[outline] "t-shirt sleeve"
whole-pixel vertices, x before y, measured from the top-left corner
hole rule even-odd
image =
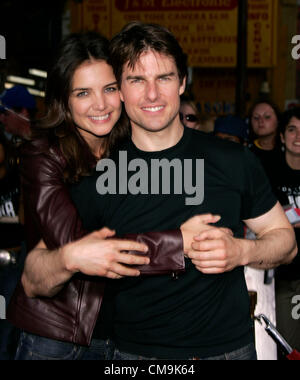
[[[269,180],[258,158],[246,147],[244,150],[244,160],[242,161],[244,174],[243,195],[242,220],[245,220],[255,218],[265,214],[273,208],[277,202],[277,199],[273,193]]]

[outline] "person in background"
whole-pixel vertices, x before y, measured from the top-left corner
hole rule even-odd
[[[249,146],[250,150],[254,152],[260,160],[269,178],[276,169],[276,165],[273,164],[280,158],[280,141],[278,129],[278,125],[280,116],[280,110],[274,103],[267,101],[257,101],[252,107],[250,111],[249,121],[250,125],[250,144]]]
[[[0,121],[3,125],[6,138],[10,141],[18,143],[21,139],[27,139],[31,133],[31,120],[33,120],[36,114],[36,103],[35,99],[23,85],[17,85],[7,90],[0,96]]]
[[[14,265],[0,266],[0,295],[4,297],[7,304],[22,273],[24,258],[23,250],[21,248],[23,244],[23,224],[20,196],[20,185],[17,159],[14,155],[15,150],[10,145],[3,133],[0,130],[0,249],[12,251],[17,262]],[[14,351],[18,338],[18,329],[14,328],[7,320],[0,320],[0,360],[13,359]]]
[[[279,126],[281,141],[285,149],[285,152],[276,168],[274,175],[270,179],[275,190],[275,194],[278,198],[282,206],[288,206],[287,211],[290,220],[294,227],[297,243],[300,243],[300,212],[300,108],[296,108],[284,112],[280,121]],[[276,304],[276,311],[277,327],[280,332],[294,349],[300,351],[300,318],[299,307],[297,313],[297,301],[299,304],[300,286],[300,256],[298,254],[291,264],[277,268],[275,276]]]
[[[230,115],[217,118],[215,125],[214,133],[217,137],[244,145],[247,141],[248,137],[247,125],[244,120],[237,116]]]
[[[185,126],[194,129],[200,130],[200,122],[199,124],[200,119],[200,115],[197,109],[196,105],[193,100],[186,99],[182,98],[184,99],[181,99],[180,110],[180,119]]]

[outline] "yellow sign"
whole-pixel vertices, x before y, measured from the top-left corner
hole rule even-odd
[[[87,30],[97,30],[109,38],[120,31],[122,27],[131,21],[138,20],[148,23],[157,23],[165,26],[172,31],[189,57],[189,65],[195,67],[236,67],[238,8],[238,0],[84,0],[82,4],[82,17],[80,29]],[[276,63],[275,58],[277,10],[278,0],[248,0],[249,7],[248,18],[248,67],[271,67]]]

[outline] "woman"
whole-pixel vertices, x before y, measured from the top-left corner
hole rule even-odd
[[[278,124],[280,116],[280,112],[277,106],[271,102],[263,101],[258,101],[252,106],[249,119],[250,123],[250,140],[252,134],[252,142],[250,145],[250,149],[257,155],[265,169],[267,175],[271,176],[274,170],[276,170],[276,162],[280,153],[280,143],[278,129]]]
[[[29,239],[28,248],[32,249],[42,238],[48,248],[54,249],[86,234],[75,207],[70,199],[68,188],[93,171],[97,160],[108,155],[118,141],[128,135],[128,122],[122,111],[117,84],[111,67],[108,63],[108,41],[93,32],[81,35],[73,35],[65,40],[48,79],[47,95],[48,113],[34,134],[40,136],[23,149],[23,184],[26,195],[25,210],[27,235]],[[127,266],[132,258],[122,252],[132,250],[145,252],[145,245],[130,241],[110,240],[110,249],[105,238],[114,236],[114,232],[104,228],[96,235],[103,238],[103,248],[101,252],[101,262],[91,261],[89,254],[80,254],[79,274],[72,276],[67,273],[53,293],[45,291],[44,282],[52,280],[50,273],[42,277],[42,283],[40,288],[37,280],[32,288],[31,265],[35,265],[36,260],[53,260],[42,256],[29,255],[26,263],[22,281],[27,293],[30,297],[43,296],[47,298],[30,298],[25,295],[22,286],[18,288],[8,313],[11,320],[18,326],[31,333],[22,335],[16,358],[27,358],[35,352],[35,358],[52,357],[49,353],[51,347],[56,358],[104,358],[105,344],[100,338],[108,338],[108,322],[98,334],[96,343],[92,338],[101,303],[105,283],[98,276],[114,279],[127,275],[134,276],[139,275],[140,271]],[[174,231],[172,236],[177,245],[173,255],[183,261],[182,242],[180,231]],[[135,255],[136,264],[145,264],[149,262],[149,258]],[[168,244],[159,235],[158,242],[164,251],[169,252]],[[170,257],[170,272],[176,268],[178,263]],[[156,236],[144,237],[148,247]],[[192,234],[189,230],[189,239],[184,238],[184,246],[188,239],[190,245]],[[47,262],[46,270],[51,263]],[[41,350],[46,347],[47,353]]]
[[[271,179],[277,196],[282,206],[288,206],[287,210],[287,214],[291,222],[294,226],[298,247],[300,246],[300,217],[298,214],[300,210],[300,108],[294,108],[283,113],[280,123],[280,137],[285,149],[285,152],[279,165],[277,166],[275,175]],[[290,265],[279,267],[276,271],[276,279],[275,283],[276,289],[276,316],[278,329],[285,338],[294,349],[300,350],[300,321],[297,304],[299,303],[300,285],[300,259],[298,254]]]
[[[183,124],[187,127],[194,129],[199,129],[200,131],[200,116],[196,106],[194,102],[190,100],[186,99],[182,99],[184,100],[181,100],[180,111],[180,118]]]

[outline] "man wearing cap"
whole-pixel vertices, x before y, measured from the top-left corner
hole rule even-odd
[[[20,85],[17,85],[6,91],[0,96],[0,121],[4,127],[4,132],[8,140],[11,140],[28,137],[30,134],[30,120],[35,116],[36,106],[36,102],[34,97],[30,94],[26,88]]]
[[[214,134],[218,137],[227,140],[243,144],[247,141],[248,136],[247,129],[247,125],[244,120],[239,117],[231,115],[226,116],[217,118],[215,123]]]

